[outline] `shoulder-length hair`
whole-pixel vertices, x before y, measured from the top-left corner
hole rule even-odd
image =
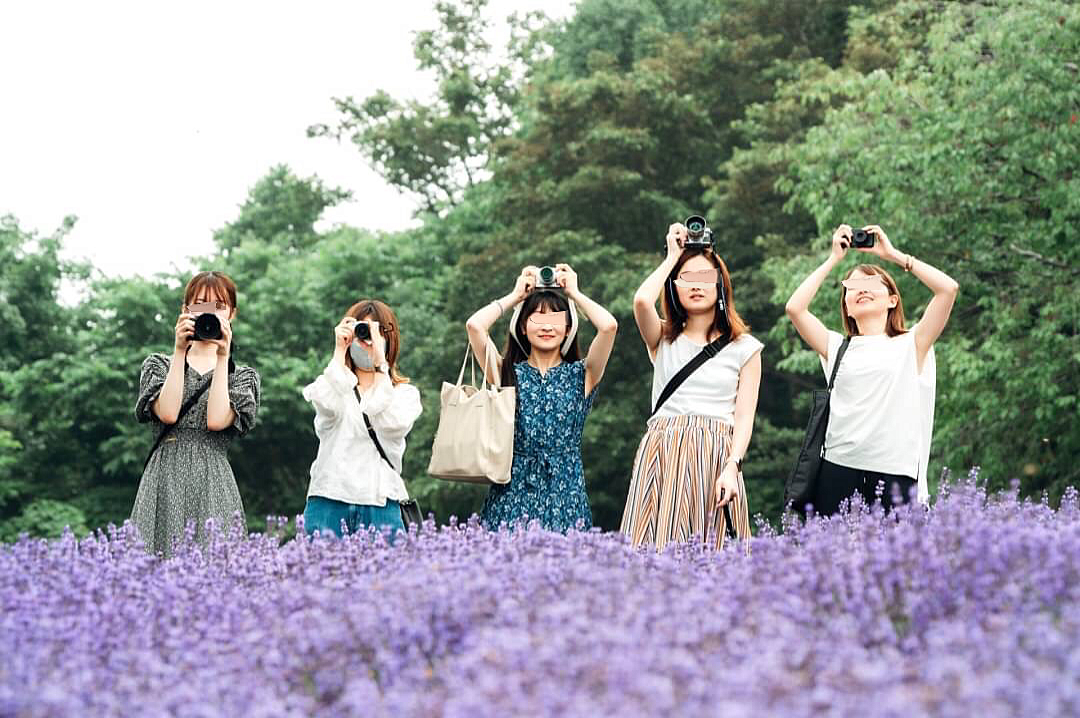
[[[516,386],[516,377],[514,365],[527,359],[531,350],[531,345],[528,340],[525,328],[529,316],[542,308],[550,312],[567,312],[568,319],[567,330],[569,332],[569,300],[560,292],[544,289],[532,291],[523,302],[516,326],[509,327],[506,347],[503,352],[500,374],[502,386]],[[580,350],[576,334],[562,358],[566,363],[580,360]]]
[[[749,327],[736,311],[730,274],[723,260],[709,248],[705,249],[685,249],[668,277],[662,297],[662,305],[664,318],[663,337],[668,343],[674,342],[685,328],[688,315],[671,283],[677,278],[684,264],[694,256],[702,255],[718,269],[721,277],[724,300],[724,308],[720,309],[720,301],[716,305],[713,327],[721,336],[733,341],[748,331]]]
[[[896,336],[907,332],[902,299],[895,281],[885,269],[876,265],[861,264],[852,268],[842,279],[848,279],[855,271],[859,271],[866,275],[876,275],[881,276],[888,289],[889,295],[897,296],[897,303],[895,307],[889,309],[886,322],[886,335],[890,337]],[[840,295],[840,309],[843,326],[847,335],[852,336],[860,334],[856,321],[848,313],[845,300],[847,290],[841,284]]]
[[[386,342],[386,359],[389,365],[389,375],[394,386],[409,381],[408,377],[401,374],[397,366],[397,362],[401,347],[401,337],[395,313],[388,305],[381,301],[372,299],[364,299],[352,305],[346,312],[346,316],[359,320],[373,319],[379,323],[380,330]],[[345,360],[349,370],[355,369],[350,356],[346,351]]]

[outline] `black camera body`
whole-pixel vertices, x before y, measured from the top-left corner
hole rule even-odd
[[[684,225],[687,230],[687,238],[683,244],[683,249],[696,248],[711,248],[713,244],[713,233],[712,229],[708,227],[705,217],[697,215],[692,215],[685,220]]]
[[[550,266],[544,266],[539,269],[535,289],[555,289],[559,288],[556,278],[556,271],[554,267]]]
[[[367,341],[371,339],[370,326],[367,322],[358,322],[354,327],[354,334],[356,339],[363,341]]]
[[[217,340],[223,337],[220,320],[215,314],[207,312],[196,316],[194,322],[194,335],[193,340],[201,341],[212,340]]]
[[[861,229],[856,229],[853,231],[852,242],[852,246],[856,248],[872,248],[875,243],[875,236],[873,231]]]

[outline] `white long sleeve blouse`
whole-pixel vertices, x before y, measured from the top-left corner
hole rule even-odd
[[[387,498],[399,501],[409,499],[405,484],[399,472],[406,447],[406,437],[422,410],[420,393],[412,384],[402,383],[395,386],[386,374],[377,373],[373,387],[361,393],[360,403],[353,392],[358,380],[346,367],[332,361],[315,381],[303,389],[303,397],[315,407],[314,427],[320,443],[316,459],[311,467],[308,497],[317,496],[356,505],[385,506]],[[366,411],[383,448],[395,469],[382,459],[369,434],[363,418]]]

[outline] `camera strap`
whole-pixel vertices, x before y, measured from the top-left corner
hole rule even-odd
[[[369,416],[362,410],[362,414],[368,433],[381,457],[395,472],[400,474],[399,470],[392,464],[384,450],[372,425]],[[354,386],[353,391],[359,404],[363,406],[362,398],[358,388]]]
[[[656,404],[649,418],[653,417],[662,406],[678,388],[683,383],[701,366],[707,361],[718,354],[731,340],[727,337],[721,337],[708,344],[681,369],[666,385],[659,396]]]
[[[159,434],[144,463],[144,472],[154,454],[173,429],[178,426],[181,420],[193,407],[206,392],[212,381],[211,379],[195,392],[181,407],[177,415],[176,421],[170,425],[166,425],[164,430]],[[185,358],[185,374],[187,368]]]

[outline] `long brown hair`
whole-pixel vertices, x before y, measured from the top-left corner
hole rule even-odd
[[[393,384],[407,383],[409,379],[398,371],[397,362],[401,346],[401,338],[395,313],[388,305],[378,300],[370,299],[364,299],[351,306],[346,312],[346,316],[359,320],[373,319],[379,323],[380,331],[386,341],[386,359],[389,366],[389,375]],[[346,352],[345,361],[350,370],[354,369],[350,354]]]
[[[677,278],[682,267],[691,258],[700,254],[710,261],[721,272],[724,309],[720,309],[720,301],[716,304],[713,328],[722,336],[726,336],[729,341],[734,341],[742,334],[748,332],[749,328],[736,311],[730,274],[723,260],[710,248],[684,250],[668,277],[662,297],[662,307],[665,320],[663,325],[664,339],[671,344],[685,329],[687,313],[678,298],[676,289],[671,283]]]
[[[186,285],[184,297],[184,306],[189,305],[196,296],[204,289],[208,289],[219,298],[227,300],[231,309],[236,309],[237,303],[237,288],[233,280],[226,274],[216,271],[204,271],[193,276]]]
[[[862,264],[853,267],[842,279],[848,279],[854,272],[858,271],[868,276],[873,275],[881,276],[888,289],[889,295],[897,297],[897,305],[888,310],[886,325],[886,336],[893,337],[907,332],[904,311],[900,294],[897,285],[889,273],[883,268],[876,265]],[[840,308],[843,325],[848,336],[858,335],[860,334],[856,321],[848,313],[845,300],[847,289],[841,285],[840,300]]]
[[[532,347],[528,340],[525,327],[528,319],[532,314],[542,308],[550,312],[566,312],[569,318],[570,303],[563,293],[551,290],[542,289],[531,292],[523,302],[516,326],[508,327],[508,336],[505,350],[502,355],[500,378],[503,387],[516,386],[516,376],[514,365],[527,360]],[[565,354],[561,354],[563,361],[570,363],[580,360],[580,350],[576,334]],[[512,334],[518,338],[516,342]]]

